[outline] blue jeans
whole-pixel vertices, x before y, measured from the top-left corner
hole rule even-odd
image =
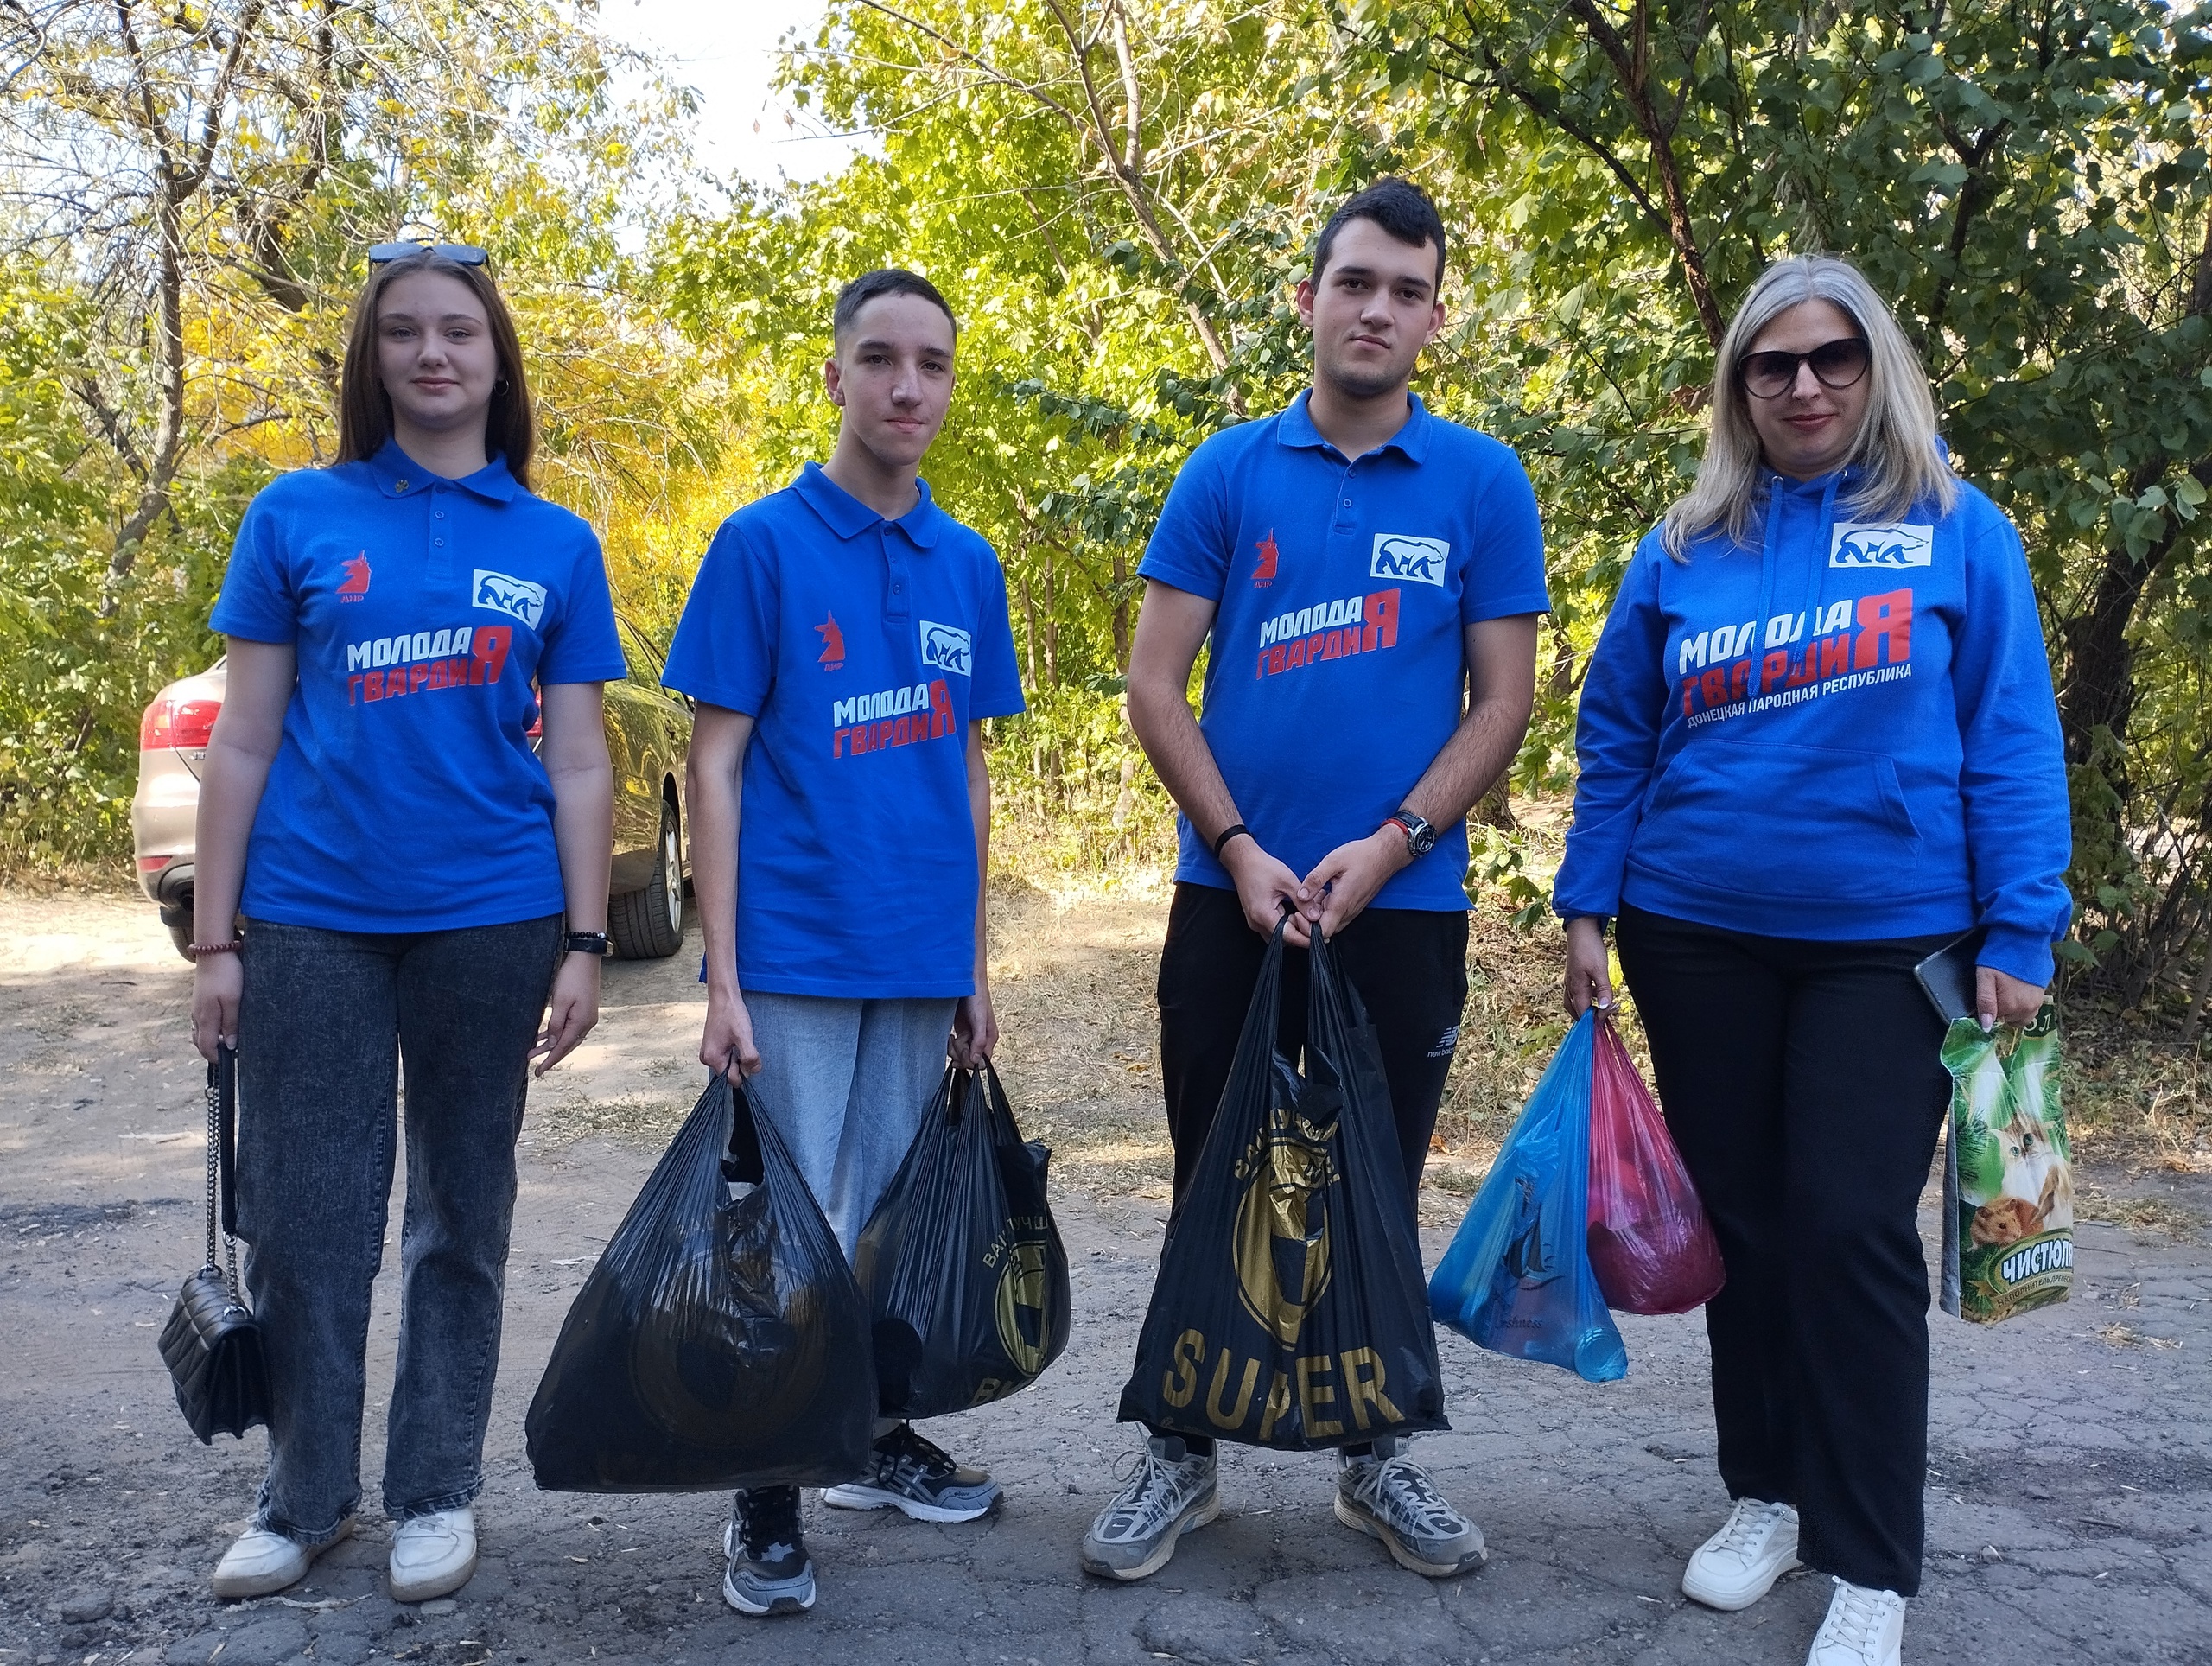
[[[851,999],[747,991],[744,997],[763,1065],[746,1085],[756,1107],[776,1128],[849,1259],[863,1229],[912,1143],[947,1065],[947,1047],[956,1002],[949,998]]]
[[[239,1235],[249,1245],[245,1281],[263,1332],[272,1396],[269,1466],[256,1523],[313,1546],[334,1536],[360,1500],[359,1453],[372,1289],[381,1264],[395,1158],[396,1099],[404,1060],[407,1183],[403,1232],[400,1338],[381,1493],[393,1519],[464,1506],[476,1496],[500,1336],[505,1265],[517,1184],[514,1150],[524,1106],[528,1051],[543,1017],[563,924],[558,915],[512,924],[421,933],[364,934],[249,920],[244,939],[239,1033]]]

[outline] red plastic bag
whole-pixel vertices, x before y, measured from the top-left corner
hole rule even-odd
[[[1610,1307],[1645,1316],[1683,1313],[1701,1306],[1721,1289],[1726,1275],[1718,1246],[1689,1176],[1659,1111],[1611,1021],[1599,1024],[1593,1061],[1587,1243],[1599,1287]]]

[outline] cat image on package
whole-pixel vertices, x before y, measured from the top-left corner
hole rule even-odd
[[[2054,1008],[2047,1005],[2032,1025],[1985,1033],[1972,1017],[1953,1022],[1941,1055],[1954,1081],[1946,1156],[1945,1247],[1941,1300],[1945,1311],[1971,1320],[1992,1323],[2069,1297],[2072,1280],[2074,1211],[2070,1151],[2059,1089],[2060,1040]]]

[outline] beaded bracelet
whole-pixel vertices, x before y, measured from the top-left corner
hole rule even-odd
[[[238,938],[226,941],[211,943],[194,943],[188,946],[188,956],[195,962],[203,956],[239,952],[242,945]]]

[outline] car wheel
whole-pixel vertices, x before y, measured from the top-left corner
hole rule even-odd
[[[637,891],[609,899],[609,934],[616,957],[626,959],[664,958],[675,954],[682,944],[683,880],[678,828],[674,807],[663,802],[655,864],[647,885]]]
[[[193,958],[188,951],[193,939],[192,928],[188,925],[168,925],[165,928],[171,941],[179,954],[188,961]]]

